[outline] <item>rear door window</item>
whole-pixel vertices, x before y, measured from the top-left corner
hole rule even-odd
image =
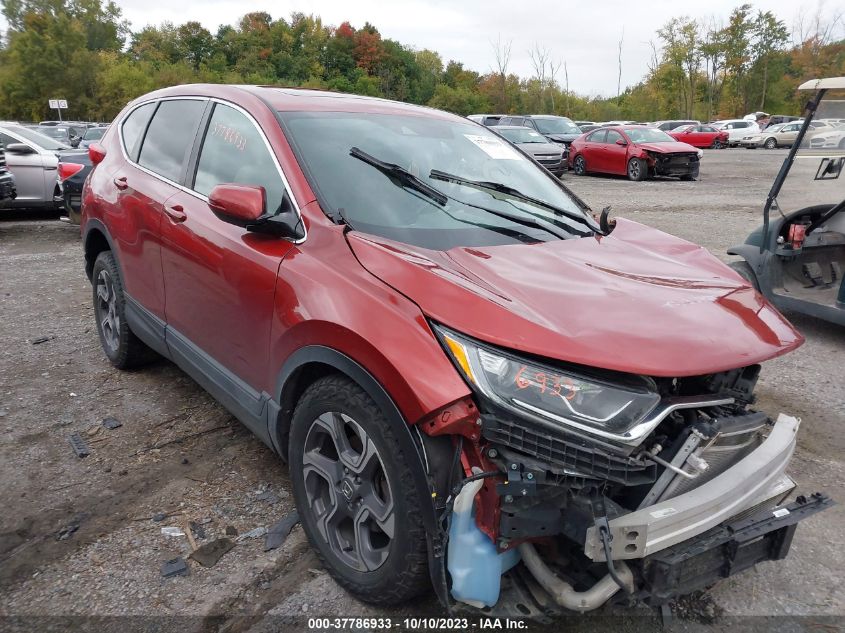
[[[233,183],[263,187],[266,195],[266,211],[275,214],[280,210],[284,193],[284,186],[275,161],[271,155],[263,136],[248,117],[231,107],[217,103],[210,119],[198,160],[193,189],[203,195],[208,196],[216,184]]]
[[[186,157],[191,151],[206,102],[202,100],[179,99],[162,101],[155,113],[143,140],[138,163],[163,177],[175,182],[180,182]]]
[[[124,148],[127,154],[132,161],[137,161],[142,138],[148,122],[155,108],[156,102],[145,104],[134,110],[124,121],[121,128]]]

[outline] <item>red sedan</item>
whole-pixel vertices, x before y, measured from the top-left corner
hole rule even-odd
[[[718,149],[727,146],[729,138],[728,132],[719,130],[712,126],[708,125],[685,125],[668,132],[668,134],[677,140],[701,148],[713,148]]]
[[[630,180],[641,181],[650,176],[676,176],[683,180],[695,180],[699,173],[699,159],[703,153],[689,144],[677,141],[667,133],[655,128],[634,125],[600,128],[578,138],[571,143],[569,155],[570,166],[577,175],[583,175],[589,172],[627,175]]]

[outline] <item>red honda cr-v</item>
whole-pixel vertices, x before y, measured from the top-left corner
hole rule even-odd
[[[82,233],[98,328],[105,354],[118,369],[136,366],[158,354],[175,362],[288,462],[304,531],[336,581],[365,600],[384,604],[406,600],[433,584],[440,598],[490,606],[528,577],[565,609],[586,610],[630,594],[657,604],[757,562],[786,554],[795,522],[830,503],[823,495],[780,507],[795,484],[784,472],[795,445],[796,419],[783,415],[776,421],[749,408],[760,362],[796,348],[802,337],[750,285],[698,246],[632,222],[595,219],[587,206],[529,156],[478,124],[443,112],[370,98],[266,87],[194,85],[156,91],[129,104],[90,154],[96,165],[84,187]],[[753,535],[742,527],[742,517],[755,519]],[[702,554],[713,561],[686,573]]]

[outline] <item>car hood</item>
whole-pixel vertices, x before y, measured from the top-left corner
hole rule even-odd
[[[554,141],[559,142],[564,142],[569,143],[579,137],[583,133],[579,133],[565,134],[543,134],[548,138]]]
[[[573,239],[534,244],[455,248],[448,251],[428,250],[353,231],[346,238],[359,261],[371,273],[418,304],[428,318],[491,344],[582,365],[652,376],[682,376],[701,375],[754,364],[794,349],[804,341],[801,335],[749,284],[701,247],[622,218],[611,236]]]
[[[671,153],[688,152],[697,153],[698,149],[687,143],[679,141],[673,142],[647,143],[637,143],[637,146],[649,151],[657,153]]]
[[[562,154],[563,149],[559,145],[552,143],[521,143],[517,145],[524,151],[534,156],[542,154]]]

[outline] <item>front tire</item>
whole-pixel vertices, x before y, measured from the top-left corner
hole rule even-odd
[[[131,369],[155,360],[156,354],[132,333],[125,316],[125,307],[126,301],[119,270],[112,251],[104,251],[98,255],[92,270],[93,301],[97,329],[102,348],[110,362],[118,369]]]
[[[318,557],[334,579],[345,589],[365,602],[381,605],[393,605],[407,601],[430,588],[425,531],[420,521],[422,502],[415,490],[409,460],[418,457],[404,454],[385,415],[364,390],[344,375],[332,375],[318,380],[307,389],[296,406],[291,425],[289,447],[289,462],[295,500],[305,532]]]
[[[575,157],[573,164],[573,170],[576,175],[581,176],[586,175],[586,165],[585,160],[581,154]]]
[[[634,157],[628,161],[627,170],[627,174],[630,181],[644,181],[648,174],[648,168],[647,164],[643,159]]]
[[[777,147],[777,140],[774,138],[769,138],[765,141],[764,146],[765,148],[770,150],[778,148]]]

